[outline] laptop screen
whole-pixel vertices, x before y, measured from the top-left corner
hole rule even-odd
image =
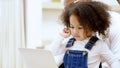
[[[22,55],[25,66],[25,68],[58,68],[54,60],[54,58],[51,52],[47,50],[41,49],[33,49],[23,48],[19,48],[20,54]]]

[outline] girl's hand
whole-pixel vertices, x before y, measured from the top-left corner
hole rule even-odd
[[[70,35],[71,34],[69,29],[65,27],[60,33],[61,36],[65,38],[68,38]]]

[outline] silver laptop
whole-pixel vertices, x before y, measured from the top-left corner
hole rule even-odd
[[[51,52],[43,49],[31,49],[23,48],[19,48],[19,50],[23,58],[23,60],[25,64],[25,68],[58,68],[54,60],[53,56]]]

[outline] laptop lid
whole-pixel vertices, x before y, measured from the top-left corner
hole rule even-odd
[[[19,50],[23,58],[23,60],[25,64],[25,68],[58,68],[54,60],[54,58],[51,52],[47,50],[41,49],[33,49],[23,48],[19,48]]]

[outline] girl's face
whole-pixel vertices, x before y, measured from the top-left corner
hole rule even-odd
[[[91,34],[90,30],[88,33],[87,31],[87,35],[83,28],[83,26],[81,26],[77,16],[76,16],[72,14],[70,17],[70,27],[71,35],[77,40],[83,40],[87,38],[87,37],[91,35]]]

